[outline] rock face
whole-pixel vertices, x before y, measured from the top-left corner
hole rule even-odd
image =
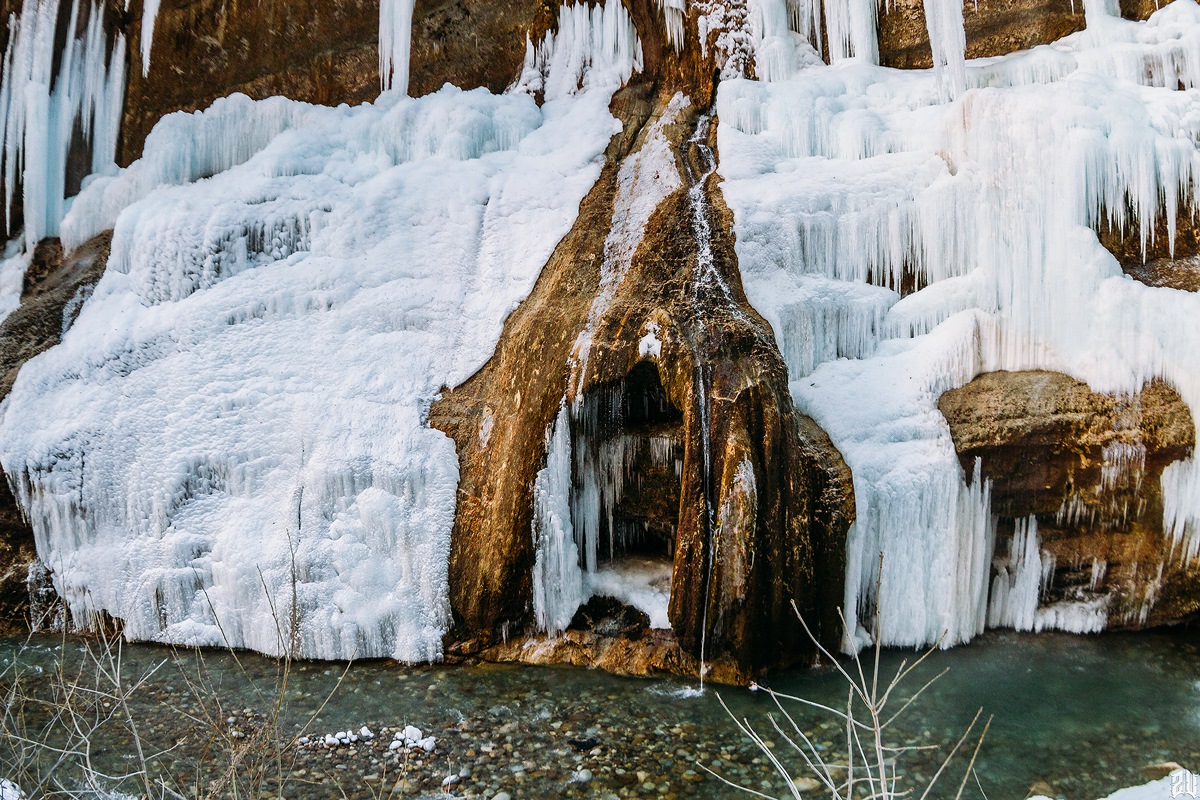
[[[1180,209],[1173,231],[1163,216],[1157,217],[1148,241],[1143,249],[1139,224],[1132,214],[1130,223],[1123,229],[1107,224],[1100,225],[1098,232],[1101,243],[1116,257],[1127,275],[1150,286],[1172,288],[1190,292],[1200,291],[1200,228],[1194,209],[1186,205]]]
[[[1083,29],[1086,25],[1083,2],[1073,3],[1068,0],[981,0],[963,3],[963,19],[966,35],[966,58],[977,58],[997,56],[1046,44]],[[880,62],[886,66],[923,69],[932,67],[932,57],[922,0],[897,0],[880,6],[879,24]],[[1158,8],[1157,4],[1140,0],[1125,0],[1120,4],[1123,18],[1144,20]]]
[[[633,644],[582,632],[536,647],[502,645],[484,653],[502,659],[591,661],[619,671],[694,673],[702,659],[728,680],[742,681],[759,668],[803,658],[812,648],[790,606],[792,600],[828,642],[837,638],[836,606],[842,587],[845,532],[854,514],[849,472],[823,431],[793,410],[783,365],[768,327],[744,299],[724,209],[711,174],[699,188],[711,236],[711,277],[704,274],[688,187],[675,189],[654,211],[624,277],[604,295],[607,241],[614,226],[621,166],[640,151],[668,143],[678,172],[699,181],[708,129],[686,147],[699,121],[694,109],[671,117],[672,93],[637,83],[618,94],[612,106],[625,128],[609,148],[608,165],[527,301],[510,317],[496,354],[483,370],[432,407],[431,422],[455,437],[461,466],[458,512],[451,551],[451,599],[459,627],[455,634],[487,646],[515,627],[529,629],[534,542],[531,533],[534,477],[544,464],[547,434],[564,402],[572,409],[571,434],[575,449],[602,448],[617,437],[656,439],[677,458],[678,477],[634,463],[642,487],[615,504],[612,521],[601,530],[600,551],[610,547],[624,523],[645,531],[641,552],[671,561],[670,619],[673,637],[656,634]],[[577,457],[572,481],[579,492],[587,480]],[[623,417],[612,413],[614,404],[634,410]],[[591,344],[581,356],[579,342]]]
[[[202,109],[218,98],[238,91],[257,99],[277,95],[325,105],[356,104],[376,99],[380,88],[378,44],[378,0],[294,0],[266,3],[228,3],[221,0],[164,0],[156,20],[149,73],[143,78],[140,43],[140,16],[120,15],[132,42],[120,161],[127,164],[139,157],[144,139],[159,118],[173,111]],[[464,89],[482,86],[500,92],[518,76],[524,53],[525,37],[538,6],[525,0],[417,0],[414,12],[410,93],[417,97],[440,88],[447,80]]]
[[[0,401],[8,394],[21,366],[30,358],[59,343],[63,333],[78,313],[82,303],[102,274],[107,261],[110,235],[105,233],[65,257],[58,240],[46,240],[39,244],[26,277],[20,307],[0,324]],[[29,599],[26,582],[30,567],[36,560],[32,528],[23,520],[7,484],[0,472],[0,630],[19,628],[26,622]]]
[[[1164,531],[1160,479],[1166,466],[1190,455],[1196,440],[1191,413],[1172,387],[1152,381],[1134,398],[1119,398],[1093,392],[1086,385],[1056,372],[988,372],[962,388],[945,393],[938,404],[949,423],[957,451],[969,475],[979,458],[985,476],[992,481],[992,510],[1000,519],[997,541],[998,567],[1009,550],[1015,523],[1036,517],[1043,565],[1051,564],[1041,595],[1040,609],[1052,609],[1059,603],[1090,603],[1103,610],[1106,628],[1141,628],[1184,619],[1200,610],[1200,564],[1182,562]]]

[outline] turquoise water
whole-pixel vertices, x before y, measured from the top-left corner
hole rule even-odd
[[[295,748],[288,765],[297,782],[287,795],[373,797],[404,773],[408,781],[393,797],[437,789],[444,774],[467,771],[452,788],[457,795],[487,797],[501,789],[519,797],[616,797],[717,798],[743,796],[706,774],[704,766],[771,796],[784,796],[783,784],[722,708],[719,699],[765,734],[796,777],[807,773],[766,718],[775,707],[766,693],[732,688],[697,690],[686,681],[624,679],[586,670],[492,665],[464,667],[407,667],[383,661],[345,665],[314,663],[292,665],[282,693],[278,663],[249,654],[175,652],[162,647],[125,645],[121,656],[126,676],[140,675],[158,666],[130,702],[142,737],[164,747],[185,742],[154,765],[186,782],[195,772],[205,738],[194,718],[210,717],[249,730],[271,714],[277,696],[285,699],[278,729],[289,735],[305,727],[315,735],[368,726],[380,735],[374,745],[331,751],[323,747]],[[1091,800],[1140,781],[1139,768],[1168,759],[1200,769],[1200,633],[1075,636],[990,633],[968,646],[932,654],[897,692],[893,708],[935,674],[949,669],[894,726],[894,744],[953,744],[980,708],[993,718],[976,765],[979,786],[971,782],[967,797],[1023,798],[1034,782],[1045,782],[1061,797]],[[62,642],[46,636],[28,641],[0,640],[0,666],[17,662],[28,686],[48,685]],[[832,667],[774,676],[772,688],[833,706],[846,705],[846,683]],[[398,763],[383,747],[390,731],[411,723],[439,738],[434,756]],[[840,729],[828,715],[788,704],[800,726],[828,753],[839,751]],[[98,734],[99,759],[128,769],[130,736],[111,726]],[[946,749],[907,754],[898,763],[918,786],[927,781]],[[967,763],[963,757],[952,763],[935,794],[952,797]],[[914,653],[884,652],[880,665],[886,675]],[[82,643],[67,639],[68,663],[75,664]],[[579,770],[588,770],[592,779],[581,783]]]

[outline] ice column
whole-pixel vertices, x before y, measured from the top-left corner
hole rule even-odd
[[[414,4],[414,0],[381,0],[379,26],[379,53],[381,85],[384,91],[393,90],[401,94],[407,94],[408,88],[411,47],[411,32]]]
[[[566,629],[584,599],[583,577],[574,536],[570,504],[572,452],[569,413],[564,403],[551,429],[547,431],[547,464],[536,476],[534,487],[534,510],[532,529],[536,555],[533,573],[533,604],[538,627],[552,635]]]
[[[91,6],[84,38],[76,38],[81,12],[79,0],[73,2],[58,73],[54,76],[55,42],[60,10],[58,0],[25,0],[20,16],[9,16],[10,36],[0,79],[0,137],[3,141],[3,166],[7,230],[11,228],[13,207],[17,186],[21,185],[27,247],[45,237],[56,235],[64,212],[67,159],[76,122],[92,147],[92,170],[103,171],[114,159],[123,100],[125,41],[119,34],[109,55],[104,35],[102,6],[98,3]]]
[[[961,0],[924,0],[926,23],[932,51],[933,67],[943,97],[955,98],[965,90],[965,33]]]

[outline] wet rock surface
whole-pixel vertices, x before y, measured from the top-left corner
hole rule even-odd
[[[1173,231],[1163,215],[1157,218],[1143,247],[1139,223],[1134,218],[1123,228],[1107,224],[1100,225],[1098,234],[1102,245],[1114,255],[1128,276],[1149,286],[1170,288],[1192,292],[1200,291],[1200,225],[1194,211],[1185,204],[1179,212]]]
[[[456,439],[461,467],[458,510],[451,553],[451,600],[459,627],[452,639],[480,639],[483,647],[506,638],[497,631],[528,624],[534,549],[531,533],[532,486],[544,462],[546,435],[564,401],[584,415],[615,387],[627,386],[643,371],[672,414],[651,424],[672,428],[666,437],[681,442],[678,489],[666,482],[661,493],[641,494],[640,512],[673,537],[668,550],[674,563],[669,616],[681,650],[671,656],[650,636],[635,646],[612,646],[608,639],[501,647],[495,658],[586,663],[587,653],[607,669],[644,675],[645,670],[694,673],[701,661],[736,665],[722,673],[741,682],[758,668],[805,659],[813,650],[790,604],[794,600],[821,637],[836,639],[836,602],[841,593],[845,532],[854,516],[849,471],[824,432],[793,409],[784,364],[767,325],[744,299],[730,232],[731,219],[711,174],[705,175],[702,146],[712,147],[710,128],[694,136],[700,118],[693,109],[660,125],[681,175],[690,179],[655,208],[624,276],[598,306],[607,233],[613,228],[620,165],[646,145],[654,120],[664,120],[673,94],[641,82],[618,93],[612,107],[624,130],[610,145],[604,173],[581,207],[579,219],[543,271],[531,295],[509,318],[495,355],[479,373],[434,404],[430,421]],[[707,239],[700,245],[693,223],[696,213],[706,214]],[[574,349],[586,327],[587,357]],[[576,447],[589,446],[577,429],[572,419]],[[692,186],[706,198],[697,213]],[[649,332],[656,346],[643,347]]]
[[[1015,520],[1036,516],[1043,552],[1053,557],[1052,589],[1042,602],[1109,598],[1108,628],[1137,628],[1185,620],[1200,610],[1200,566],[1181,560],[1164,528],[1160,479],[1166,466],[1191,455],[1196,440],[1191,413],[1176,391],[1162,382],[1152,382],[1131,399],[1101,394],[1059,372],[990,372],[942,396],[938,405],[946,417],[964,469],[971,475],[979,458],[984,476],[992,481],[992,511],[1000,517],[999,542],[1011,537]]]

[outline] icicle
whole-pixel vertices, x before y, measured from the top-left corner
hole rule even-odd
[[[586,4],[564,5],[559,8],[557,31],[547,33],[544,39],[536,45],[527,39],[524,65],[513,90],[533,94],[542,93],[547,101],[571,96],[596,88],[619,87],[636,71],[642,69],[642,47],[632,20],[622,4],[613,2],[598,7]]]
[[[572,486],[572,463],[570,421],[565,401],[554,423],[547,432],[547,464],[536,476],[534,490],[533,538],[536,556],[533,574],[533,604],[538,628],[553,635],[565,629],[585,599],[579,552],[575,542],[570,506],[570,494]]]
[[[684,27],[687,10],[687,0],[655,0],[656,7],[664,16],[668,42],[676,52],[681,52],[684,43],[685,33]]]
[[[934,73],[944,98],[950,99],[958,97],[965,90],[965,52],[966,42],[961,0],[923,0],[927,29],[932,51]]]
[[[384,91],[392,90],[402,95],[407,94],[408,88],[411,51],[411,32],[415,0],[382,0],[380,4],[379,35],[379,57],[381,86]]]
[[[1014,532],[1009,544],[1008,558],[998,567],[998,573],[993,581],[988,613],[988,625],[995,627],[1008,627],[1020,631],[1029,631],[1034,629],[1040,599],[1044,584],[1043,566],[1039,545],[1038,531],[1036,517],[1032,517],[1016,520]]]
[[[142,65],[142,71],[143,77],[148,76],[151,62],[151,53],[154,31],[161,0],[143,0],[143,7],[140,37]]]
[[[76,38],[81,12],[80,0],[74,0],[65,23],[68,31],[59,60],[59,72],[52,82],[56,33],[60,18],[58,0],[26,0],[21,15],[9,18],[10,38],[0,77],[0,134],[5,191],[6,228],[11,229],[13,205],[18,181],[22,191],[26,246],[58,233],[64,210],[67,158],[77,123],[92,149],[92,166],[95,171],[107,170],[115,156],[124,92],[124,39],[119,35],[108,58],[103,23],[103,6],[91,4],[84,38]]]

